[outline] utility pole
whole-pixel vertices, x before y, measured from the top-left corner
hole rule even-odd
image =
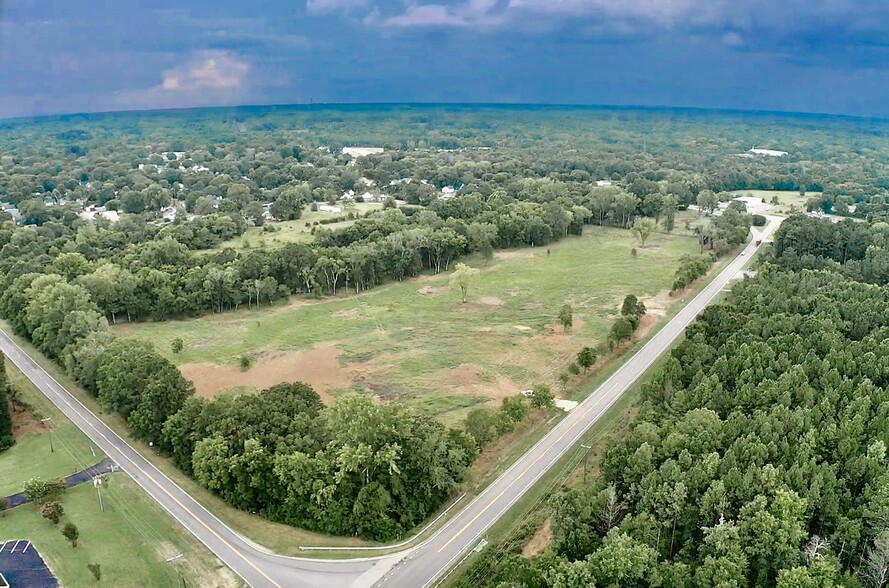
[[[179,577],[181,584],[182,588],[186,588],[185,580],[177,565],[173,565],[173,567],[177,573]],[[183,557],[183,553],[178,554],[165,560],[167,563],[171,563],[171,565],[177,560]]]
[[[54,451],[53,443],[52,438],[52,431],[51,426],[47,425],[48,433],[49,437],[49,441],[51,453],[55,452]],[[49,417],[41,419],[41,423],[45,423],[50,422],[52,421],[52,417]]]
[[[97,476],[97,477],[93,478],[94,487],[98,490],[97,491],[100,507],[102,512],[105,512],[103,501],[101,493],[101,488],[103,481],[101,477]]]
[[[584,461],[583,480],[584,485],[586,481],[587,465],[589,450],[592,449],[592,446],[583,444],[581,444],[581,448],[585,449],[586,451],[584,454]]]

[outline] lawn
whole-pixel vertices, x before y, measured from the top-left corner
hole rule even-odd
[[[340,222],[323,225],[319,224],[321,220],[346,216],[350,211],[344,209],[340,214],[305,210],[300,219],[281,222],[269,222],[266,226],[273,227],[275,231],[267,231],[262,227],[249,228],[244,234],[224,242],[217,246],[216,250],[231,248],[238,250],[254,248],[273,248],[296,242],[311,242],[313,225],[332,230],[345,228],[352,224],[355,220],[345,220]],[[370,211],[382,209],[382,203],[356,203],[354,213],[363,215]]]
[[[210,396],[226,388],[263,387],[286,380],[304,380],[319,389],[328,399],[349,390],[370,392],[417,406],[453,424],[479,403],[493,402],[542,381],[558,388],[558,378],[582,346],[603,342],[625,294],[633,293],[647,302],[653,320],[666,313],[673,300],[666,296],[681,255],[698,251],[695,239],[658,233],[641,249],[629,231],[590,226],[582,237],[571,237],[549,247],[499,252],[490,264],[469,260],[483,271],[470,290],[468,303],[462,304],[458,293],[448,289],[448,274],[389,284],[362,294],[319,300],[294,299],[288,306],[207,316],[192,320],[118,325],[115,334],[150,340],[195,382],[199,394]],[[574,308],[574,327],[567,333],[556,323],[557,312],[565,302]],[[254,359],[250,371],[242,372],[236,365],[243,354]],[[171,354],[170,343],[180,337],[186,345],[182,354]],[[635,260],[629,253],[634,246],[638,250]]]
[[[64,586],[86,586],[95,584],[92,575],[86,566],[90,563],[100,563],[103,583],[112,586],[176,586],[181,572],[191,586],[239,586],[236,576],[162,510],[125,474],[112,474],[102,494],[106,512],[101,512],[96,489],[89,483],[68,490],[61,501],[66,512],[59,527],[42,518],[34,505],[26,504],[0,514],[0,540],[24,539],[32,542]],[[19,432],[26,431],[12,448],[0,455],[0,496],[19,491],[24,481],[32,477],[55,478],[72,473],[100,460],[103,455],[95,448],[95,458],[89,440],[65,417],[15,368],[7,361],[7,372],[24,402],[33,407],[34,415],[17,415],[17,423],[25,425]],[[75,523],[81,533],[78,547],[73,549],[61,534],[61,526],[67,522]],[[48,430],[34,425],[46,417],[51,417],[50,427],[55,451],[50,454]],[[177,570],[164,560],[180,553],[184,555],[176,561]]]

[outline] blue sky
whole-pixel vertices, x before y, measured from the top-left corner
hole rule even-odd
[[[255,0],[251,2],[216,0],[0,0],[0,117],[75,112],[196,106],[314,102],[508,102],[680,106],[798,111],[889,117],[889,0]]]

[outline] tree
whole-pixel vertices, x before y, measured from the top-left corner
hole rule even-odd
[[[61,531],[62,535],[70,542],[73,548],[76,548],[79,536],[79,531],[76,525],[68,521],[63,527]]]
[[[301,184],[296,186],[292,186],[282,189],[276,200],[271,204],[270,211],[271,215],[279,220],[293,220],[301,217],[303,206],[311,200],[311,190],[308,184]]]
[[[704,190],[698,194],[696,201],[701,211],[705,211],[709,214],[712,214],[719,204],[718,196],[710,190]]]
[[[496,436],[495,429],[495,413],[491,410],[483,407],[471,410],[466,417],[465,428],[466,432],[470,434],[477,443],[479,447],[483,447],[489,444]]]
[[[49,501],[55,501],[59,499],[66,489],[65,483],[63,479],[49,480],[45,480],[35,477],[26,481],[23,485],[23,493],[28,501],[38,503],[38,504]]]
[[[481,254],[487,264],[493,258],[494,248],[498,234],[496,225],[491,223],[482,223],[476,222],[469,225],[468,230],[468,236],[471,249]]]
[[[181,338],[177,337],[171,343],[171,349],[172,353],[177,354],[181,353],[184,348],[184,343]]]
[[[58,524],[60,519],[64,513],[64,509],[61,503],[54,501],[50,501],[40,504],[40,508],[41,516],[54,524]]]
[[[533,394],[531,398],[531,403],[534,408],[550,408],[554,406],[554,396],[549,386],[542,384],[536,384],[533,388]]]
[[[13,445],[15,441],[13,435],[13,426],[10,408],[10,401],[8,397],[8,393],[11,389],[6,376],[5,367],[5,356],[0,352],[0,453]]]
[[[631,230],[635,237],[640,241],[641,247],[645,247],[645,243],[654,231],[656,227],[656,224],[654,220],[650,218],[637,217],[634,222]]]
[[[559,311],[558,318],[563,327],[566,332],[573,326],[573,310],[571,305],[565,302]]]
[[[614,322],[608,336],[608,341],[612,348],[618,345],[622,342],[631,338],[635,329],[632,322],[625,317],[621,317]]]
[[[595,364],[597,357],[595,350],[591,347],[583,347],[577,356],[576,363],[586,371]]]
[[[450,279],[450,286],[452,289],[456,287],[460,289],[463,303],[467,303],[467,295],[469,287],[473,281],[477,279],[480,274],[480,270],[466,265],[462,263],[458,263]]]

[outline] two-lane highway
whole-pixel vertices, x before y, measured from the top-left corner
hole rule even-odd
[[[425,588],[435,583],[459,558],[476,545],[480,537],[513,505],[566,453],[571,450],[583,435],[638,379],[664,352],[683,331],[717,296],[741,270],[756,249],[756,240],[768,238],[783,219],[769,216],[769,224],[710,283],[621,367],[584,401],[575,408],[540,441],[457,515],[430,541],[415,553],[409,555],[388,575],[375,586],[382,588]]]
[[[0,349],[49,399],[171,515],[254,588],[347,588],[364,588],[380,577],[376,587],[425,588],[432,585],[464,554],[475,545],[480,537],[553,466],[670,345],[741,269],[756,248],[752,241],[739,256],[725,267],[710,284],[646,343],[639,351],[511,467],[427,541],[398,555],[380,559],[316,560],[286,557],[270,553],[229,528],[116,434],[37,364],[10,338],[0,330]],[[755,238],[767,239],[781,222],[780,218],[770,217],[768,226]]]

